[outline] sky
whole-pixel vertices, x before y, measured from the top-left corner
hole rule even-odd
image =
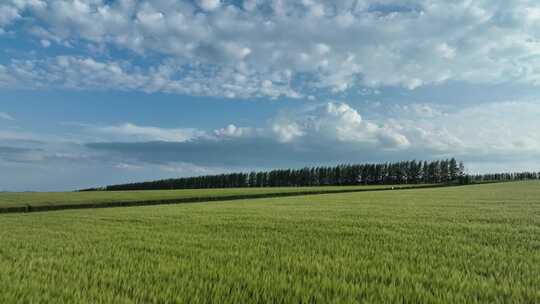
[[[297,1],[269,0],[2,0],[0,4],[0,191],[59,191],[129,182],[227,172],[351,163],[441,159],[451,157],[464,161],[469,173],[532,170],[540,171],[540,4],[533,0],[301,0]]]

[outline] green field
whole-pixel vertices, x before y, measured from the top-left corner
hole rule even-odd
[[[388,185],[362,186],[335,186],[313,187],[283,187],[249,188],[207,189],[167,190],[139,191],[104,191],[82,192],[0,192],[0,208],[28,206],[34,207],[45,206],[53,206],[87,204],[100,204],[120,202],[161,201],[179,200],[224,199],[237,196],[245,196],[266,195],[290,193],[291,194],[303,192],[325,192],[375,190],[378,189],[432,186],[425,184],[419,185],[398,185],[394,186]]]
[[[522,182],[411,190],[332,194],[189,204],[0,215],[0,303],[324,303],[480,303],[540,303],[540,182]]]

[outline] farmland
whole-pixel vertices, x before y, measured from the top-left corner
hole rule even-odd
[[[407,185],[343,186],[301,187],[232,188],[216,189],[159,190],[131,191],[102,191],[80,192],[25,192],[21,193],[11,192],[0,193],[0,212],[4,209],[30,206],[37,210],[41,207],[53,207],[80,206],[98,207],[102,205],[122,205],[122,203],[140,203],[141,205],[150,204],[220,200],[263,197],[268,196],[283,196],[314,193],[332,193],[362,191],[369,191],[385,189],[397,189],[413,187],[428,187],[436,185],[426,184]]]
[[[377,302],[434,303],[482,302],[489,303],[540,303],[540,182],[518,182],[508,183],[394,191],[343,193],[188,204],[0,215],[0,302],[164,303],[293,303],[308,302],[329,303]]]

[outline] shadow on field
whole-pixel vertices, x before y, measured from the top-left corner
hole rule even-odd
[[[52,211],[79,209],[125,207],[163,205],[206,202],[217,201],[228,201],[246,199],[251,199],[298,196],[310,195],[331,194],[361,192],[390,191],[435,188],[455,186],[461,186],[453,184],[438,184],[436,185],[429,185],[407,186],[408,187],[399,186],[364,189],[354,189],[310,191],[274,193],[235,195],[226,196],[206,197],[194,197],[173,199],[159,200],[125,201],[94,203],[61,204],[55,205],[44,205],[34,206],[27,204],[23,206],[7,207],[0,207],[0,213],[22,213]]]

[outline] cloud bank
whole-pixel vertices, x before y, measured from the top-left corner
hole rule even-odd
[[[14,189],[27,190],[26,185],[35,185],[31,189],[62,190],[71,188],[55,188],[55,183],[74,188],[113,183],[170,177],[219,173],[228,171],[321,165],[338,163],[391,161],[405,159],[434,159],[446,157],[456,157],[465,161],[472,172],[509,168],[535,168],[540,152],[540,135],[533,131],[540,128],[540,107],[539,103],[512,101],[470,106],[457,109],[420,103],[384,105],[378,107],[356,108],[345,102],[332,102],[310,105],[291,111],[283,111],[260,126],[241,125],[235,121],[221,128],[213,129],[185,128],[166,128],[125,122],[111,125],[71,124],[68,133],[51,135],[17,130],[0,130],[0,166],[5,174],[0,177],[1,185],[13,185]],[[15,173],[23,171],[30,177],[25,179]],[[46,176],[55,176],[54,180],[47,180]],[[374,111],[384,113],[383,117]],[[15,180],[9,176],[19,176]]]
[[[539,84],[540,50],[540,15],[536,0],[513,1],[469,0],[449,1],[419,0],[397,1],[370,0],[350,1],[305,0],[301,1],[264,0],[225,1],[213,0],[188,1],[74,0],[6,0],[0,6],[0,30],[5,35],[33,41],[46,48],[55,48],[54,55],[9,56],[10,60],[0,65],[0,85],[6,87],[20,86],[115,89],[168,92],[195,95],[234,97],[310,97],[320,91],[336,93],[368,87],[374,88],[390,86],[410,89],[453,81],[472,83],[521,83],[535,86]],[[119,51],[131,58],[127,63],[124,56],[118,56]]]
[[[504,161],[532,159],[540,156],[540,135],[530,131],[540,127],[540,122],[533,118],[540,114],[540,107],[537,103],[519,102],[505,102],[471,107],[448,112],[423,104],[402,105],[402,115],[379,120],[365,120],[358,110],[345,103],[332,102],[309,107],[302,111],[283,114],[271,119],[266,128],[240,127],[233,124],[213,132],[197,131],[198,136],[176,141],[162,141],[157,135],[148,141],[107,141],[88,143],[87,147],[92,150],[109,152],[136,161],[163,164],[181,162],[204,166],[253,167],[298,166],[325,163],[375,161],[402,159],[429,159],[455,156],[467,161],[480,162],[497,159]],[[171,129],[163,129],[162,133],[177,132]]]

